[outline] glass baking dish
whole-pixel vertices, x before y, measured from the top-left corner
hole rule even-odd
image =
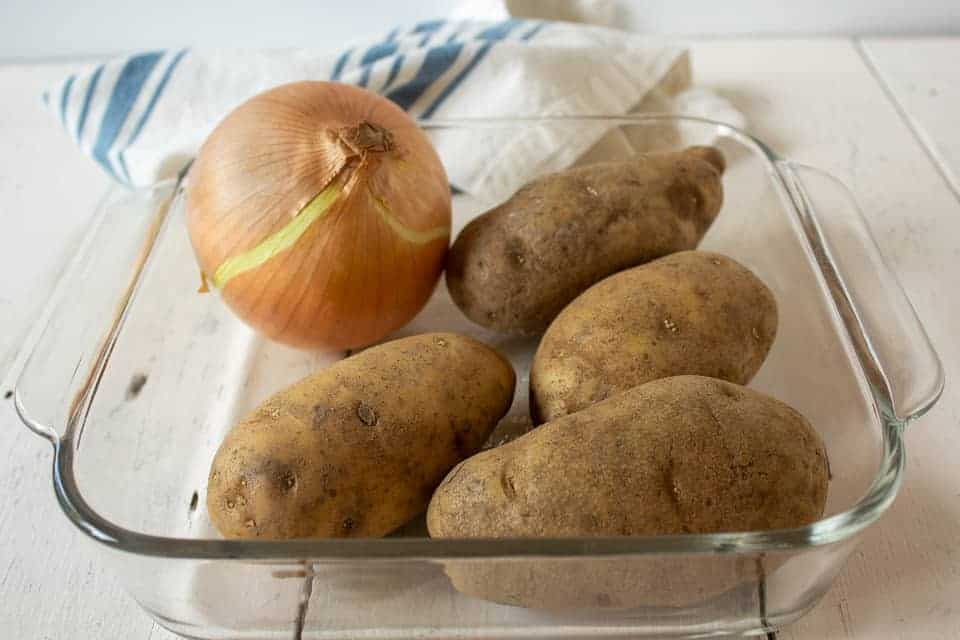
[[[536,174],[578,161],[623,157],[641,151],[677,148],[692,142],[717,144],[728,158],[723,210],[701,246],[730,255],[752,269],[775,291],[781,323],[771,354],[751,385],[784,400],[807,416],[826,441],[832,476],[826,514],[811,526],[787,530],[701,535],[572,539],[429,540],[420,521],[385,539],[247,541],[218,539],[205,510],[205,480],[214,451],[233,422],[275,390],[346,355],[296,351],[265,341],[235,319],[214,295],[198,295],[199,278],[183,222],[182,179],[134,193],[119,190],[107,197],[39,322],[44,325],[15,389],[15,405],[25,424],[54,445],[53,490],[68,518],[100,546],[132,596],[164,627],[190,638],[558,638],[770,634],[809,611],[829,588],[863,532],[894,500],[904,472],[904,428],[934,404],[944,384],[940,362],[912,308],[884,262],[847,188],[821,172],[781,159],[762,142],[723,123],[665,115],[624,117],[572,117],[424,122],[455,182],[454,231],[506,194],[507,182],[482,197],[456,183],[458,176],[478,175],[475,154],[554,140],[554,152],[526,169]],[[440,329],[470,334],[510,355],[519,375],[515,404],[492,438],[498,442],[527,428],[528,363],[537,339],[506,338],[474,326],[455,308],[441,283],[425,309],[398,336]],[[539,596],[532,608],[497,604],[497,591],[517,586]],[[487,587],[491,601],[460,594],[448,578],[457,573]]]

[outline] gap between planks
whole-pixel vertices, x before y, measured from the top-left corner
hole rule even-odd
[[[862,38],[852,38],[852,44],[866,67],[915,139],[919,144],[956,200],[960,204],[960,179],[954,177],[952,172],[947,163],[939,151],[937,146],[917,119],[910,115],[902,101],[898,98],[891,85],[880,69]]]

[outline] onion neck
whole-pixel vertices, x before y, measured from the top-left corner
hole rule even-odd
[[[337,139],[355,155],[363,156],[369,153],[382,153],[392,151],[395,147],[392,133],[382,126],[364,120],[353,126],[343,127],[336,132]]]

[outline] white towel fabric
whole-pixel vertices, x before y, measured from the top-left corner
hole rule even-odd
[[[736,121],[738,114],[711,93],[686,91],[690,84],[689,61],[683,48],[664,44],[653,39],[605,27],[569,23],[507,18],[497,21],[437,20],[394,31],[380,39],[333,53],[301,50],[273,51],[213,51],[191,50],[150,52],[108,62],[66,79],[59,87],[44,94],[44,101],[82,150],[119,181],[136,187],[174,175],[197,151],[204,138],[230,110],[249,97],[276,84],[305,79],[333,80],[360,85],[390,98],[414,116],[426,120],[457,118],[600,114],[621,115],[639,109],[669,109],[681,104],[684,112]],[[538,172],[567,167],[599,140],[609,128],[599,124],[572,131],[570,127],[535,126],[518,135],[518,130],[487,134],[479,147],[474,136],[467,154],[462,149],[463,138],[452,132],[430,134],[447,165],[452,187],[493,200],[505,197]]]

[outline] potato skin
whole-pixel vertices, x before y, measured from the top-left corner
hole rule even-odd
[[[477,341],[457,334],[435,333],[409,337],[373,347],[310,376],[269,398],[229,432],[214,458],[209,475],[207,506],[213,524],[227,538],[369,537],[385,535],[425,509],[432,492],[452,466],[479,450],[501,417],[510,408],[516,377],[510,364],[500,354]]]
[[[731,532],[795,527],[812,523],[822,515],[826,500],[828,476],[825,446],[816,431],[798,412],[772,397],[725,381],[699,376],[680,376],[655,380],[542,426],[504,446],[478,454],[455,467],[436,490],[428,508],[427,523],[431,537],[563,537]]]
[[[447,259],[446,280],[453,301],[473,322],[504,333],[527,334],[542,331],[568,303],[594,283],[611,274],[668,254],[696,247],[718,213],[722,203],[723,155],[709,147],[692,147],[682,152],[642,154],[628,161],[593,164],[542,177],[521,188],[508,201],[471,221],[458,236]]]
[[[821,517],[825,505],[828,479],[826,452],[819,435],[799,413],[774,398],[728,382],[697,375],[658,379],[543,426],[502,447],[478,454],[454,468],[436,491],[428,509],[427,521],[431,537],[502,537],[652,535],[752,530],[806,525]],[[727,593],[736,601],[738,584],[751,591],[782,563],[774,554],[642,554],[618,557],[512,559],[508,562],[449,560],[444,568],[454,587],[462,593],[500,603],[531,608],[555,610],[688,606]]]
[[[658,378],[680,375],[704,375],[746,385],[761,366],[775,338],[778,321],[776,301],[771,291],[749,270],[727,256],[709,252],[687,250],[614,275],[594,285],[565,308],[545,332],[533,360],[530,375],[530,400],[533,423],[549,422],[625,390]]]

